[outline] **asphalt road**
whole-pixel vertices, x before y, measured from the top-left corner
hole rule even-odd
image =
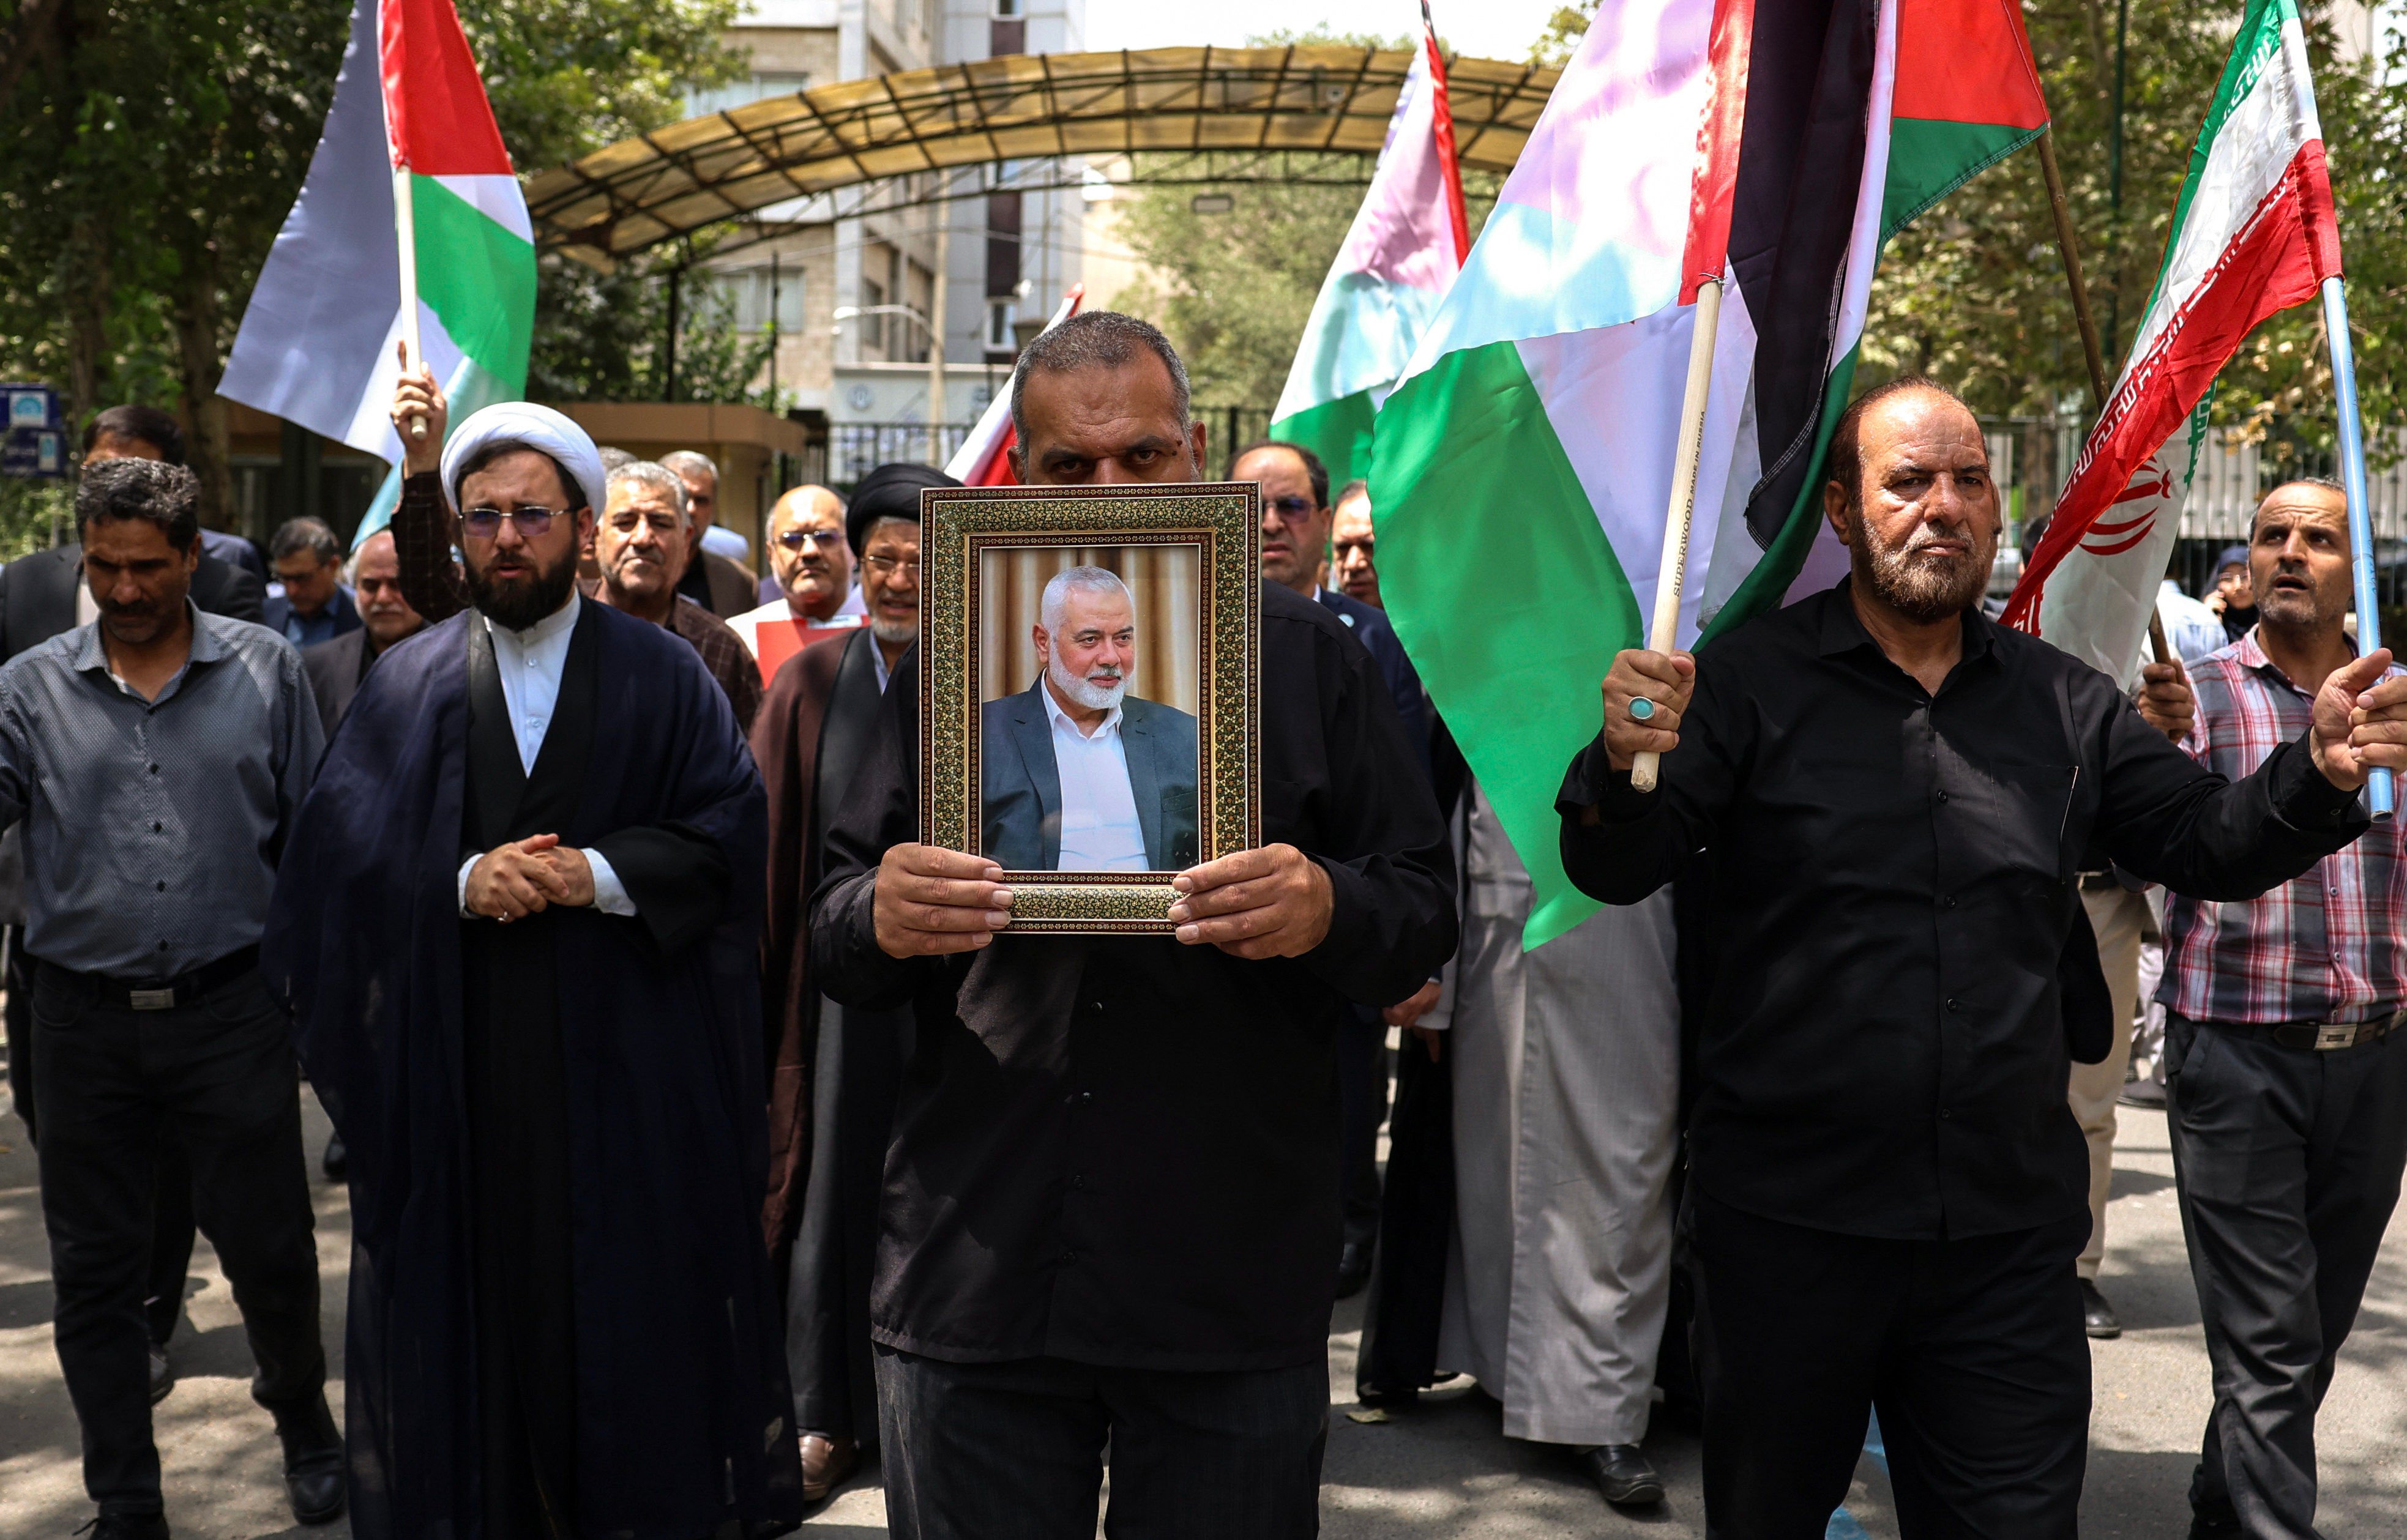
[[[1495,1406],[1465,1383],[1428,1397],[1418,1411],[1380,1423],[1347,1418],[1360,1302],[1341,1304],[1331,1340],[1332,1410],[1322,1504],[1323,1533],[1333,1540],[1543,1540],[1562,1536],[1702,1536],[1696,1443],[1670,1433],[1649,1441],[1672,1485],[1669,1502],[1651,1514],[1615,1514],[1553,1452],[1503,1439]],[[2084,1533],[2134,1540],[2178,1540],[2187,1532],[2185,1490],[2208,1398],[2208,1372],[2177,1220],[2162,1118],[2127,1110],[2118,1155],[2104,1285],[2129,1328],[2121,1340],[2095,1345],[2096,1397]],[[204,1241],[188,1283],[188,1325],[174,1346],[180,1382],[156,1413],[171,1522],[178,1536],[215,1540],[300,1534],[282,1501],[276,1442],[266,1416],[248,1399],[249,1354],[226,1287]],[[76,1424],[51,1353],[47,1256],[31,1152],[14,1117],[0,1117],[0,1540],[64,1537],[91,1515],[80,1488]],[[2407,1232],[2397,1222],[2321,1419],[2324,1533],[2336,1538],[2407,1535]],[[317,1191],[328,1351],[338,1366],[349,1240],[346,1194],[321,1182]],[[811,1517],[805,1537],[884,1536],[883,1499],[873,1470]],[[1894,1535],[1878,1460],[1868,1457],[1832,1538]],[[306,1104],[312,1160],[327,1131],[322,1114]],[[348,1540],[346,1524],[313,1533]]]

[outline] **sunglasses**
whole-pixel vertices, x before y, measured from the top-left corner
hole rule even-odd
[[[464,510],[462,515],[463,527],[467,533],[481,538],[490,538],[496,534],[503,520],[507,518],[522,536],[531,539],[542,538],[555,518],[568,516],[568,510],[555,510],[535,506],[521,506],[507,514],[490,506],[479,506]]]
[[[814,544],[823,551],[832,551],[846,543],[842,531],[792,529],[782,532],[776,537],[776,543],[789,550],[799,550],[806,544]]]
[[[1302,496],[1292,495],[1267,500],[1264,504],[1266,511],[1274,513],[1284,522],[1291,524],[1300,523],[1317,511],[1317,505],[1309,499]]]

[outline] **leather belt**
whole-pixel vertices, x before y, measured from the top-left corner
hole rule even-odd
[[[2384,1038],[2407,1021],[2407,1009],[2400,1009],[2365,1021],[2354,1023],[2293,1023],[2268,1024],[2207,1022],[2199,1024],[2221,1031],[2266,1041],[2293,1050],[2329,1052],[2349,1049]]]
[[[192,1004],[214,989],[258,968],[260,947],[251,944],[183,974],[168,979],[127,980],[103,974],[83,972],[35,958],[40,968],[79,982],[93,990],[101,1003],[135,1011],[165,1010]]]

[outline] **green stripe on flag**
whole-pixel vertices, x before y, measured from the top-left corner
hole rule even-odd
[[[453,345],[507,387],[506,400],[524,393],[537,282],[534,248],[431,177],[415,175],[411,179],[420,296],[441,320]]]
[[[2285,26],[2297,21],[2298,14],[2292,0],[2252,0],[2194,146],[2188,168],[2169,229],[2168,253],[2185,227],[2189,207],[2203,179],[2212,148],[2227,120],[2258,83],[2267,67],[2282,50]],[[2139,314],[2143,318],[2152,312],[2161,293],[2166,270],[2161,264],[2154,289]]]
[[[1320,459],[1330,473],[1332,497],[1339,487],[1355,478],[1368,478],[1375,409],[1370,391],[1365,390],[1311,406],[1271,424],[1268,437],[1305,447]]]
[[[1554,799],[1572,759],[1599,731],[1600,683],[1617,652],[1642,643],[1642,612],[1513,342],[1505,342],[1447,354],[1400,388],[1384,409],[1373,495],[1382,581],[1392,618],[1438,708],[1493,805],[1536,887],[1524,943],[1532,948],[1575,925],[1601,906],[1574,888],[1562,869]]]
[[[1884,189],[1881,238],[1884,243],[1935,203],[2039,136],[2044,128],[2024,129],[1997,125],[1899,118],[1892,120],[1887,172]]]

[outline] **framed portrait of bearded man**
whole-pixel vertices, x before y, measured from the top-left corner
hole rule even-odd
[[[1259,845],[1260,489],[1256,483],[1097,487],[934,488],[922,494],[921,842],[983,855],[999,864],[1015,895],[1010,932],[1169,934],[1174,877],[1187,869]]]

